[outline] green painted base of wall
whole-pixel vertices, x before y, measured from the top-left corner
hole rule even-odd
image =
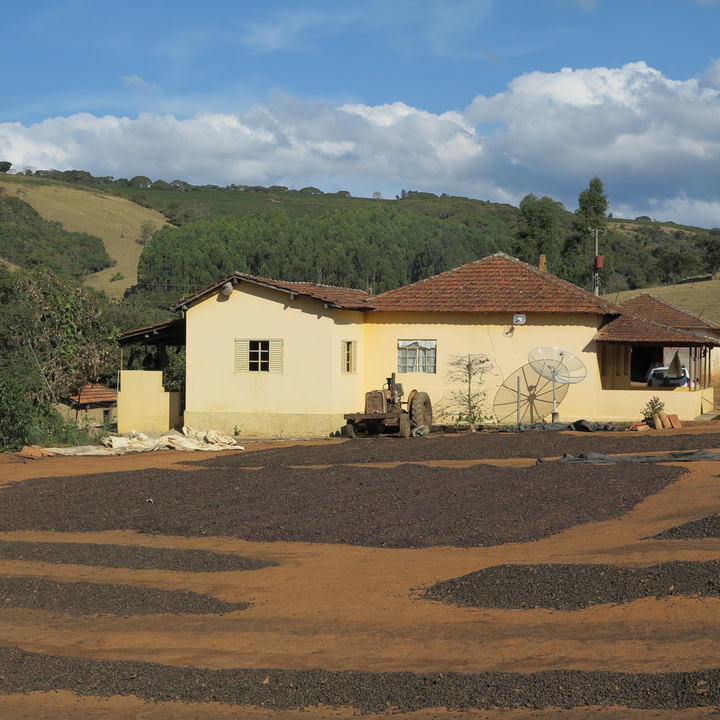
[[[241,413],[196,411],[186,410],[184,414],[184,424],[195,429],[208,429],[219,430],[232,436],[237,432],[240,437],[277,438],[325,438],[338,434],[346,423],[342,414]]]

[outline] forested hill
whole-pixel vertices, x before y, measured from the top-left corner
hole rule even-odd
[[[27,268],[42,266],[47,267],[56,272],[73,277],[81,278],[110,266],[113,262],[106,252],[101,238],[82,232],[67,232],[60,223],[45,220],[29,204],[19,197],[4,194],[4,188],[0,187],[0,258],[16,266]]]
[[[583,287],[590,288],[593,249],[588,227],[601,227],[600,252],[606,259],[601,275],[601,291],[607,293],[673,283],[690,276],[715,272],[720,266],[720,231],[659,222],[648,217],[623,220],[607,215],[607,200],[601,180],[593,178],[588,189],[580,191],[578,211],[571,213],[550,197],[525,196],[519,207],[461,197],[403,190],[396,199],[350,197],[348,192],[326,193],[312,186],[293,191],[281,186],[195,186],[180,180],[168,182],[137,176],[129,180],[94,176],[82,171],[47,171],[12,176],[15,182],[63,184],[115,195],[163,213],[175,227],[166,227],[155,233],[142,250],[134,294],[155,296],[144,300],[168,304],[209,284],[222,275],[237,270],[288,281],[305,280],[382,291],[429,276],[500,250],[537,265],[540,253],[546,254],[549,271]]]
[[[473,228],[457,219],[441,220],[391,206],[378,205],[326,211],[320,215],[292,219],[282,213],[229,217],[159,230],[143,251],[138,268],[138,280],[141,287],[151,291],[175,292],[181,296],[210,283],[233,270],[288,281],[308,280],[326,284],[382,291],[418,280],[508,247],[509,239],[495,236],[483,228]]]

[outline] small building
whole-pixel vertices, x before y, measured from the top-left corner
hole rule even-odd
[[[522,396],[536,397],[538,382],[528,370],[528,355],[540,348],[558,348],[580,360],[588,372],[581,383],[562,386],[560,412],[564,420],[636,420],[653,393],[664,391],[667,411],[689,420],[703,412],[712,400],[707,366],[698,361],[698,382],[687,388],[650,388],[630,382],[634,348],[682,346],[700,358],[719,343],[713,338],[649,321],[537,268],[503,254],[496,254],[375,297],[361,291],[309,283],[289,283],[234,272],[171,307],[183,316],[186,350],[185,425],[257,437],[319,437],[337,433],[344,427],[344,414],[363,409],[365,392],[381,387],[393,371],[408,393],[413,388],[427,392],[436,408],[445,406],[453,386],[447,379],[448,363],[453,357],[470,354],[486,354],[494,367],[484,378],[490,412],[503,387],[513,394],[518,377]],[[162,380],[153,380],[151,393],[141,370],[121,372],[119,430],[129,430],[130,407],[155,404]],[[162,343],[167,324],[123,333],[119,342]],[[166,403],[161,403],[160,424],[167,423]],[[447,422],[453,411],[446,407]]]
[[[118,395],[117,391],[98,383],[90,383],[78,388],[77,393],[61,399],[73,410],[75,410],[75,421],[78,421],[79,413],[82,411],[86,413],[92,410],[102,410],[102,421],[107,420],[111,408],[115,406]]]

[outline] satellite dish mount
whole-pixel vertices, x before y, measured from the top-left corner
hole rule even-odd
[[[553,407],[552,422],[559,422],[559,417],[557,410],[557,385],[566,385],[579,383],[586,378],[587,371],[583,362],[573,354],[555,347],[538,347],[529,352],[528,363],[539,376],[552,381]]]

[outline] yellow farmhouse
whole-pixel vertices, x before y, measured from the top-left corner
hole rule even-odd
[[[198,429],[216,429],[249,437],[321,437],[340,432],[345,425],[344,414],[363,411],[365,392],[381,388],[393,371],[407,393],[413,388],[428,393],[436,410],[436,422],[452,421],[438,416],[454,386],[447,379],[448,361],[457,356],[480,353],[488,357],[493,370],[483,377],[490,412],[508,425],[516,422],[515,400],[519,388],[524,421],[544,419],[548,404],[534,404],[536,394],[552,397],[551,382],[535,374],[527,359],[532,351],[557,348],[579,359],[587,372],[581,382],[555,386],[562,420],[637,420],[653,393],[666,402],[666,411],[689,420],[712,408],[710,349],[719,344],[713,337],[656,323],[507,255],[497,254],[399,289],[373,296],[361,291],[309,283],[290,283],[234,273],[171,307],[183,319],[122,334],[120,345],[186,345],[186,385],[184,399],[162,390],[162,372],[122,370],[119,400],[119,430],[164,430],[180,422]],[[669,346],[685,348],[690,381],[686,387],[649,387],[634,378],[648,372],[650,361]],[[639,369],[633,355],[649,365]]]

